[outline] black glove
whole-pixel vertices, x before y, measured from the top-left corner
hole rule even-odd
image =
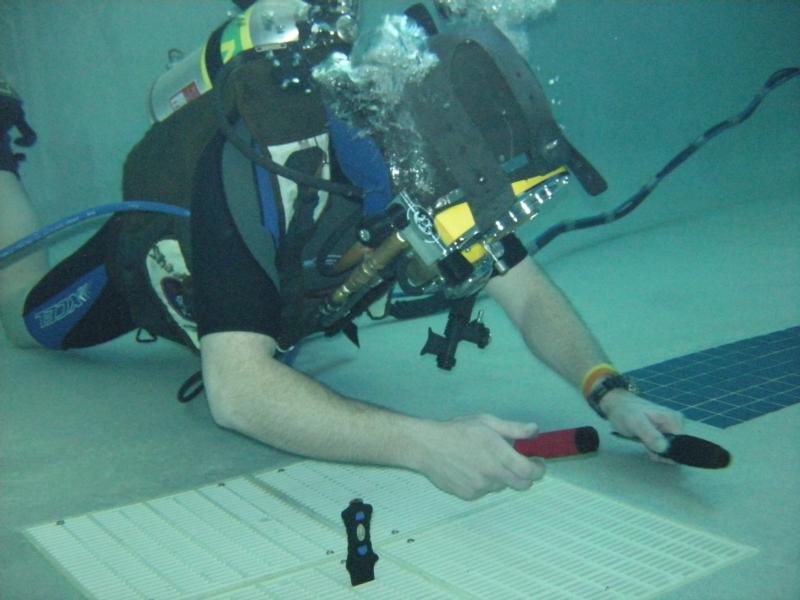
[[[24,160],[25,155],[21,153],[14,153],[11,148],[11,143],[9,134],[10,129],[15,127],[20,135],[14,139],[14,144],[25,147],[31,147],[36,141],[37,135],[26,120],[21,99],[7,82],[0,78],[0,169],[16,172],[17,162]]]

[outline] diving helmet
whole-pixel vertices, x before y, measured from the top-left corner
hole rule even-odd
[[[257,0],[237,2],[238,7],[247,9],[225,22],[210,35],[204,46],[172,62],[169,67],[154,83],[150,96],[150,112],[154,121],[162,121],[183,106],[212,89],[215,77],[222,67],[237,55],[251,51],[264,54],[272,63],[274,76],[284,88],[298,87],[309,91],[312,85],[311,70],[316,63],[332,52],[349,52],[358,32],[359,0]]]
[[[531,67],[510,41],[492,22],[454,22],[442,31],[429,33],[426,46],[436,57],[424,76],[407,82],[393,110],[402,115],[403,128],[392,127],[376,133],[387,156],[396,194],[384,214],[367,220],[359,233],[361,242],[375,248],[369,260],[323,306],[323,323],[328,325],[344,315],[360,297],[354,291],[379,280],[382,273],[394,262],[397,281],[408,295],[442,294],[449,299],[469,298],[481,290],[493,273],[507,271],[505,238],[536,217],[573,175],[589,195],[598,195],[607,188],[604,178],[568,140],[552,115],[549,102]],[[406,185],[405,173],[427,171],[428,186]],[[419,152],[407,152],[409,135],[419,146]]]

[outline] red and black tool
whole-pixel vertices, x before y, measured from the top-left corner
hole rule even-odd
[[[519,439],[514,442],[514,448],[520,453],[529,457],[538,457],[551,459],[578,455],[597,451],[599,444],[599,438],[597,430],[590,426],[561,430],[541,433],[533,439]]]
[[[663,433],[668,442],[668,446],[666,450],[658,455],[683,465],[699,468],[712,469],[726,468],[731,463],[731,455],[727,450],[716,444],[707,440],[690,435]],[[633,441],[640,441],[639,439],[627,436],[614,432],[614,435],[620,438]]]

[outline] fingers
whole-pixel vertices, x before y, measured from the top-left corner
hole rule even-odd
[[[509,440],[514,440],[522,438],[529,438],[535,436],[539,431],[538,426],[534,423],[526,423],[504,420],[492,415],[482,415],[478,418],[503,437]]]
[[[677,434],[683,430],[682,416],[678,413],[670,414],[671,412],[664,412],[645,413],[637,416],[631,420],[629,427],[635,437],[639,438],[648,449],[656,454],[660,454],[667,451],[669,447],[669,442],[663,434],[668,433]]]
[[[519,464],[515,461],[513,466],[506,466],[508,474],[506,481],[506,486],[519,491],[523,491],[529,489],[534,483],[543,477],[546,469],[544,460],[540,458],[535,458],[529,459],[522,456],[515,452],[523,464]]]
[[[541,479],[545,471],[545,462],[540,459],[530,459],[520,454],[509,444],[501,450],[499,458],[506,472],[504,483],[513,489],[522,491],[530,488],[534,481]],[[526,423],[504,420],[492,415],[481,415],[481,420],[501,436],[510,441],[535,437],[539,432],[538,424],[532,423]]]
[[[501,463],[508,473],[506,481],[507,486],[517,490],[525,490],[530,488],[534,481],[541,479],[545,472],[545,464],[543,459],[530,459],[517,452],[510,444],[500,452]],[[539,433],[538,425],[534,423],[526,423],[504,420],[492,415],[481,415],[481,420],[506,440],[510,441],[533,438]]]
[[[509,488],[519,491],[527,490],[545,474],[544,461],[540,459],[530,460],[517,452],[509,441],[515,439],[534,436],[539,431],[535,424],[506,421],[490,415],[462,418],[454,421],[459,440],[446,447],[453,448],[459,443],[463,445],[456,456],[450,456],[451,463],[448,467],[445,476],[452,479],[454,486],[449,491],[464,499],[474,500],[488,493],[497,492]],[[461,459],[467,455],[470,459],[461,465]]]
[[[650,415],[650,419],[652,422],[661,432],[675,434],[679,434],[683,432],[684,426],[684,417],[682,413],[670,410],[661,410]]]
[[[641,434],[637,433],[637,435],[648,449],[657,454],[665,452],[669,447],[669,443],[662,433],[678,434],[683,431],[683,415],[676,411],[654,406],[652,410],[645,412],[643,422],[640,427]]]
[[[618,398],[613,410],[609,415],[609,420],[619,432],[630,437],[638,438],[652,453],[659,454],[665,452],[669,447],[669,442],[662,433],[680,433],[683,429],[683,416],[679,413],[670,409],[657,405],[647,400],[629,393],[625,393]]]
[[[648,420],[643,420],[641,426],[635,428],[634,432],[636,435],[648,449],[657,454],[665,452],[669,448],[669,443],[659,430]]]

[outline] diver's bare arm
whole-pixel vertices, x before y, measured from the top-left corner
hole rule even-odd
[[[534,435],[536,425],[505,421],[488,415],[439,422],[410,417],[342,397],[308,377],[285,366],[272,358],[276,342],[267,336],[251,333],[229,332],[205,335],[201,341],[204,378],[212,413],[219,424],[286,451],[314,458],[353,463],[364,463],[408,468],[422,473],[443,490],[465,499],[477,498],[486,493],[507,488],[526,489],[544,473],[544,466],[519,455],[507,441]]]
[[[274,359],[275,341],[268,336],[242,332],[227,332],[206,335],[200,340],[204,379],[211,409],[217,423],[282,450],[314,458],[355,463],[371,463],[415,469],[419,468],[415,445],[410,442],[424,425],[423,421],[345,398],[312,379]]]
[[[579,390],[585,373],[597,364],[609,362],[596,340],[563,294],[532,259],[528,258],[501,277],[492,278],[487,290],[501,304],[523,335],[532,352]],[[653,404],[626,390],[616,389],[606,394],[599,406],[615,430],[624,435],[640,439],[648,449],[656,453],[665,451],[667,443],[661,432],[681,433],[682,427],[682,416],[671,409]]]
[[[493,278],[486,289],[503,308],[522,334],[530,350],[541,360],[578,389],[586,372],[597,364],[609,362],[601,347],[563,293],[550,279],[532,258],[527,258],[502,276]]]

